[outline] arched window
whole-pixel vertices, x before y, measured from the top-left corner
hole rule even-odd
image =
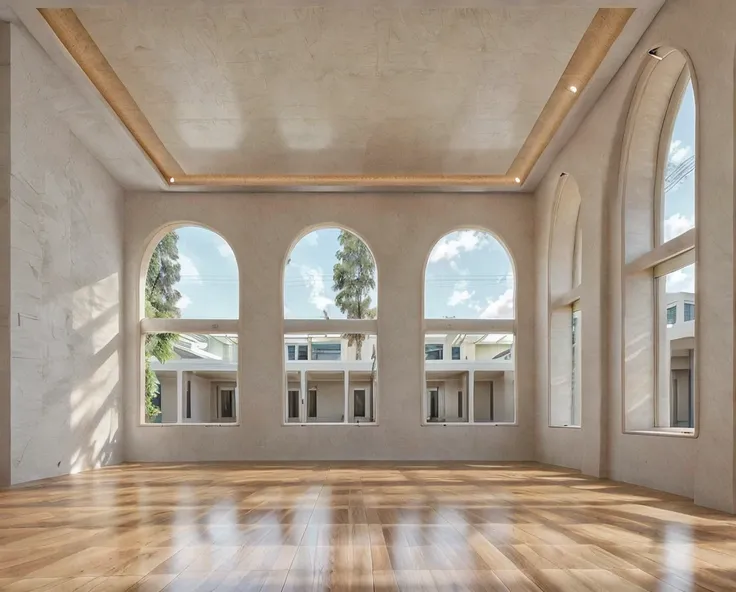
[[[581,289],[582,271],[582,227],[580,219],[581,196],[576,181],[564,173],[559,181],[550,242],[548,275],[549,293],[549,425],[555,427],[579,427],[581,423],[581,373],[582,369],[581,358],[582,353],[580,340],[582,325]]]
[[[378,372],[377,361],[377,273],[375,259],[363,240],[350,231],[334,228],[312,230],[298,241],[287,256],[284,273],[284,338],[285,374],[284,423],[289,424],[376,424]]]
[[[697,142],[695,88],[687,59],[679,51],[659,47],[651,52],[635,94],[627,134],[623,196],[624,296],[624,418],[626,430],[693,433],[696,420],[695,333],[696,165]]]
[[[238,323],[239,289],[238,268],[233,251],[224,239],[214,232],[200,227],[187,226],[163,231],[152,244],[142,280],[143,318],[141,322],[144,355],[143,406],[142,415],[146,423],[215,424],[235,424],[238,420]]]
[[[447,234],[436,243],[429,256],[425,271],[424,307],[425,313],[425,391],[422,401],[423,418],[427,424],[470,423],[498,424],[515,422],[516,413],[514,367],[515,281],[513,265],[507,249],[489,232],[467,229]]]

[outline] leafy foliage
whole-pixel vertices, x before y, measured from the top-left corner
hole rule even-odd
[[[336,292],[335,305],[350,319],[371,319],[376,317],[376,308],[371,306],[370,290],[375,289],[375,262],[365,243],[350,232],[341,231],[338,239],[341,249],[336,253],[337,261],[333,269],[333,288]],[[362,334],[349,334],[344,336],[348,341],[349,346],[355,345],[356,351],[356,360],[362,360],[362,345],[366,336]]]
[[[181,266],[179,262],[178,237],[175,232],[170,232],[162,238],[153,252],[146,277],[145,294],[145,314],[147,318],[177,318],[181,315],[177,304],[182,295],[174,287],[180,279]],[[174,345],[177,335],[168,333],[146,335],[145,344],[145,405],[147,419],[152,420],[161,413],[161,408],[154,403],[158,389],[158,381],[154,372],[150,367],[150,358],[153,357],[162,362],[169,360],[174,356]]]

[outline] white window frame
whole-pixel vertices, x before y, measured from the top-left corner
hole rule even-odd
[[[373,421],[351,421],[350,413],[353,390],[350,386],[350,372],[365,371],[365,363],[371,359],[360,361],[338,360],[311,360],[311,347],[307,360],[288,361],[287,348],[284,347],[282,418],[282,426],[341,426],[374,427],[379,425],[379,388],[378,359],[374,360],[376,374],[372,396],[366,393],[366,414],[370,411],[372,405]],[[343,408],[342,421],[330,422],[308,421],[308,385],[307,374],[311,371],[331,371],[343,373]],[[377,335],[378,323],[376,319],[284,319],[282,332],[285,339],[290,336],[302,336],[332,334],[342,335],[351,334]],[[299,421],[289,421],[288,412],[288,391],[293,389],[288,389],[288,376],[289,372],[299,372],[299,400],[300,404]]]
[[[479,426],[518,426],[518,383],[516,375],[516,319],[424,319],[421,348],[422,356],[422,387],[420,410],[420,419],[422,427]],[[474,377],[476,369],[474,360],[458,360],[447,359],[437,360],[426,360],[424,345],[433,343],[427,340],[427,335],[464,334],[468,335],[501,334],[513,336],[512,355],[512,364],[514,375],[514,386],[513,401],[514,405],[513,422],[475,421],[474,412]],[[467,421],[429,421],[429,412],[428,391],[434,387],[427,387],[427,371],[431,371],[433,363],[440,365],[444,368],[450,368],[454,371],[467,372],[468,379],[467,398]],[[485,362],[482,371],[494,369],[494,363],[498,370],[507,370],[508,360],[496,362]],[[439,402],[441,407],[443,398],[440,393]],[[449,396],[457,396],[453,390]]]

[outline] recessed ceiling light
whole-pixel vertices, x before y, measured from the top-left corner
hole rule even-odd
[[[175,178],[173,177],[172,176],[169,180],[169,182],[173,184],[174,182],[175,184]]]
[[[515,180],[515,183],[519,184],[521,183],[521,179],[518,177],[517,177],[513,180]]]
[[[578,92],[578,88],[574,85],[569,87],[570,92],[572,92],[574,94]]]

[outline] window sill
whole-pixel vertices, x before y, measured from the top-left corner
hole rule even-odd
[[[181,423],[141,423],[139,427],[151,427],[155,428],[172,427],[240,427],[240,422],[228,422],[220,423],[214,422],[208,423],[186,422]]]
[[[580,430],[582,426],[578,425],[548,425],[549,428],[554,429],[567,429]]]
[[[624,434],[633,435],[656,436],[682,438],[691,438],[693,439],[699,436],[693,428],[652,428],[645,430],[632,430],[624,431]]]
[[[442,422],[426,422],[426,421],[421,424],[424,427],[478,427],[476,426],[485,427],[518,427],[519,423],[515,422]]]
[[[353,423],[335,422],[286,422],[282,423],[282,427],[306,427],[319,426],[323,427],[327,426],[332,427],[378,427],[380,423],[376,422]]]

